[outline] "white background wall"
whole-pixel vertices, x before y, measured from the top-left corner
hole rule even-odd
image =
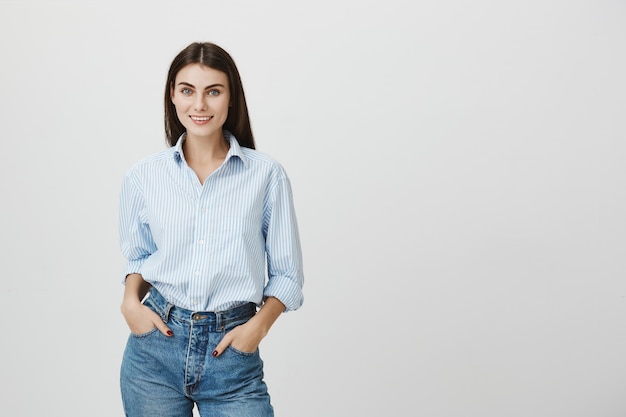
[[[0,328],[0,414],[10,416],[122,416],[117,373],[128,330],[119,312],[122,261],[117,242],[117,204],[122,175],[137,159],[163,148],[162,96],[167,67],[178,51],[195,40],[216,42],[231,52],[242,72],[258,147],[283,163],[292,181],[305,255],[305,304],[300,311],[283,315],[261,347],[277,416],[582,417],[623,417],[626,413],[625,312],[626,186],[626,4],[617,0],[437,1],[135,1],[117,2],[0,0],[0,119],[3,144],[0,159],[0,306],[3,316]]]

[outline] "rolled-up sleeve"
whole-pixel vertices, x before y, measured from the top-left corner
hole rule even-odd
[[[266,239],[266,247],[268,274],[268,281],[264,291],[264,297],[277,297],[286,307],[285,311],[297,310],[303,303],[303,295],[302,290],[304,279],[301,247],[290,182],[286,176],[281,172],[269,193],[264,224],[264,231]]]
[[[124,268],[124,282],[127,275],[133,273],[141,273],[141,268],[144,262],[156,249],[147,219],[144,199],[140,189],[130,175],[125,175],[120,194],[119,217],[119,231],[121,252],[127,261]]]

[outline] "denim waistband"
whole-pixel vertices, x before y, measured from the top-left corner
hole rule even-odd
[[[182,321],[191,322],[195,325],[208,325],[218,329],[227,327],[232,323],[248,319],[255,315],[256,311],[256,304],[250,302],[221,312],[193,311],[178,307],[170,303],[153,287],[149,290],[149,294],[143,304],[152,306],[166,323],[170,317]]]

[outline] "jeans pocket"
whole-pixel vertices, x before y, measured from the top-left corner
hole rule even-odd
[[[143,333],[135,333],[131,332],[131,336],[135,338],[144,338],[149,336],[154,333],[158,330],[156,327],[153,327],[152,329],[147,332]]]
[[[258,348],[254,351],[253,352],[249,352],[241,351],[229,345],[227,348],[227,350],[229,350],[238,355],[243,356],[253,356],[257,354],[258,352]]]

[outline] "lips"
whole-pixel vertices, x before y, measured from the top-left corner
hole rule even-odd
[[[212,119],[212,116],[190,116],[191,119],[195,122],[204,123],[202,122],[207,122]]]

